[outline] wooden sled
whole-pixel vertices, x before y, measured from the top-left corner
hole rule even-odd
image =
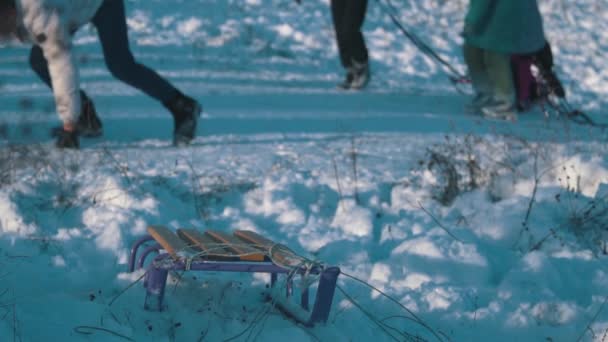
[[[147,267],[144,283],[146,290],[144,309],[158,311],[163,310],[163,300],[168,272],[172,271],[258,272],[271,274],[269,298],[280,310],[296,320],[307,326],[326,322],[330,312],[337,280],[341,270],[337,267],[327,267],[307,260],[299,256],[285,246],[276,243],[252,231],[238,230],[232,234],[211,230],[203,232],[192,229],[179,229],[175,232],[163,226],[148,226],[148,234],[136,241],[131,250],[128,271],[133,272],[136,268],[143,268],[147,257],[153,253],[158,254]],[[295,302],[293,296],[293,280],[295,276],[306,277],[314,276],[318,278],[317,287],[312,309],[309,306],[309,285],[302,289],[299,303]],[[278,275],[285,276],[284,289],[278,286]]]

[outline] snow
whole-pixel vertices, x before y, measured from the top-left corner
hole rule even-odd
[[[441,69],[402,36],[376,2],[371,1],[364,29],[372,60],[372,83],[363,92],[340,92],[333,86],[342,79],[327,0],[306,0],[299,6],[288,0],[249,0],[126,1],[131,44],[136,57],[203,102],[205,111],[193,146],[178,149],[171,146],[171,118],[161,105],[109,75],[93,30],[87,26],[77,33],[75,43],[84,88],[92,96],[104,123],[104,138],[83,140],[81,151],[55,151],[47,131],[57,123],[52,95],[27,66],[28,47],[12,43],[0,47],[0,341],[189,341],[206,340],[377,341],[412,340],[411,335],[427,341],[608,341],[607,195],[608,167],[606,131],[533,111],[522,114],[516,124],[487,121],[464,114],[463,107],[468,98],[453,87]],[[263,299],[270,278],[264,274],[201,272],[170,275],[163,312],[144,311],[143,271],[127,272],[130,247],[153,224],[176,229],[253,230],[307,257],[342,269],[328,324],[308,328],[293,323]],[[604,56],[608,50],[608,6],[596,0],[540,1],[548,37],[553,45],[557,70],[565,84],[570,102],[600,122],[608,122],[604,114],[608,99],[608,69]],[[424,0],[393,3],[402,22],[463,72],[459,35],[467,1]]]

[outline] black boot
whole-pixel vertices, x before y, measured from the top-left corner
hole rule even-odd
[[[188,145],[195,136],[198,119],[202,111],[201,105],[195,100],[181,93],[180,93],[171,100],[164,103],[165,107],[172,113],[174,120],[173,144],[176,146]]]
[[[353,79],[350,86],[351,89],[358,90],[362,89],[368,85],[370,78],[370,71],[368,62],[359,63],[353,60]]]
[[[557,76],[554,71],[554,60],[551,47],[548,41],[547,41],[542,49],[538,51],[532,55],[534,63],[539,70],[542,77],[546,83],[549,93],[554,95],[560,98],[565,98],[566,95],[565,90],[561,82]]]
[[[351,88],[351,85],[354,79],[354,71],[352,68],[348,68],[346,73],[345,78],[342,82],[337,85],[339,87],[338,88],[346,90]]]
[[[77,149],[80,147],[79,144],[78,133],[75,131],[66,131],[62,129],[56,132],[57,137],[56,144],[56,148],[67,149]]]
[[[565,91],[561,82],[557,77],[554,71],[552,70],[548,70],[543,74],[543,78],[544,77],[550,92],[555,95],[559,98],[564,98],[565,96]]]
[[[82,91],[80,91],[81,101],[81,111],[76,124],[76,129],[79,135],[89,138],[102,136],[103,132],[103,127],[101,121],[97,115],[95,107],[91,99]],[[51,135],[54,137],[58,137],[63,130],[63,126],[56,126],[51,131]]]
[[[94,104],[82,90],[81,93],[81,112],[76,126],[78,133],[84,137],[97,137],[103,135],[103,129],[101,121],[97,115],[96,110]]]
[[[361,63],[353,61],[352,66],[348,67],[345,79],[342,83],[338,84],[338,88],[346,90],[350,89],[357,90],[363,89],[369,82],[370,76],[369,64],[367,62]]]

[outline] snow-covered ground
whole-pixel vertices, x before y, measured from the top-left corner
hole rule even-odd
[[[341,79],[327,0],[304,0],[300,7],[290,0],[127,0],[132,50],[140,61],[156,69],[204,104],[205,112],[193,146],[179,149],[170,146],[171,118],[159,104],[112,78],[105,68],[94,31],[84,27],[76,37],[84,89],[93,97],[105,127],[104,138],[82,141],[83,148],[76,152],[54,150],[48,130],[58,123],[51,94],[27,67],[28,48],[16,44],[0,47],[0,341],[251,341],[255,340],[328,341],[608,341],[608,202],[608,169],[606,131],[533,112],[522,114],[517,124],[492,122],[466,115],[462,108],[468,99],[451,86],[442,70],[401,35],[375,1],[370,1],[365,31],[372,58],[373,79],[368,90],[356,93],[336,91],[334,85]],[[219,230],[250,229],[286,245],[305,256],[340,266],[343,272],[336,295],[328,324],[307,328],[293,323],[262,299],[268,276],[230,273],[190,273],[172,275],[166,296],[167,310],[160,313],[144,311],[142,282],[132,285],[144,272],[127,273],[128,250],[149,224]],[[603,123],[608,102],[608,4],[601,0],[539,0],[558,68],[572,103]],[[394,1],[400,20],[464,73],[459,36],[467,0]],[[348,276],[359,278],[385,293],[380,293]]]

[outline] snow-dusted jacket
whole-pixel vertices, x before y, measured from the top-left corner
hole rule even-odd
[[[509,54],[525,54],[538,51],[544,46],[545,40],[542,19],[536,0],[469,0],[469,10],[465,19],[465,27],[464,36],[466,43],[476,47],[492,51]]]
[[[76,30],[91,20],[104,0],[16,0],[18,20],[22,37],[41,47],[47,61],[52,82],[57,111],[63,122],[76,122],[81,110],[80,90],[78,72],[72,50],[72,36]]]

